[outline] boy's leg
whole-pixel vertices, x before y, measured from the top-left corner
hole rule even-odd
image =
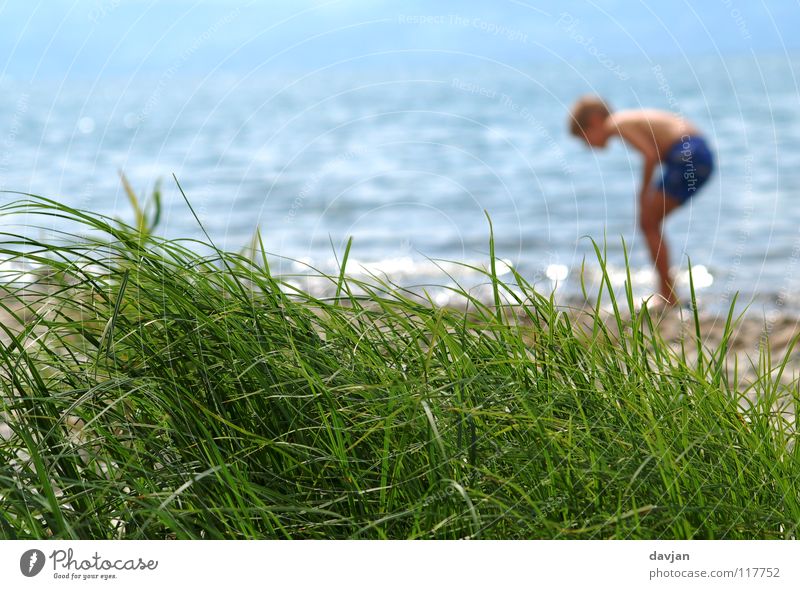
[[[673,287],[673,283],[669,275],[669,254],[667,245],[663,238],[662,223],[666,216],[680,206],[680,201],[657,189],[653,189],[645,202],[641,203],[640,218],[640,224],[652,258],[659,276],[660,284],[660,293],[668,303],[673,304],[677,301]]]

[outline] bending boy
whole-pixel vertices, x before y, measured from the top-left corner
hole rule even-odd
[[[705,140],[692,124],[670,112],[648,109],[612,112],[603,100],[595,96],[587,96],[578,100],[572,109],[570,129],[573,136],[583,139],[590,147],[603,148],[611,137],[619,136],[624,142],[639,151],[643,157],[642,183],[639,194],[639,222],[660,280],[660,294],[669,305],[676,302],[673,282],[669,274],[669,252],[662,234],[662,223],[665,217],[692,198],[713,172],[713,156]],[[653,178],[657,164],[662,164],[661,173],[654,184]]]

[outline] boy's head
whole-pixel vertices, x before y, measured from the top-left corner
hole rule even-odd
[[[570,131],[572,135],[584,140],[589,145],[593,147],[604,147],[608,139],[608,134],[604,126],[606,119],[610,116],[611,110],[601,98],[590,95],[582,97],[574,104],[570,114]]]

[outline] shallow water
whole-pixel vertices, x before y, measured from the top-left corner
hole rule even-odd
[[[800,107],[796,59],[784,55],[632,64],[620,61],[613,72],[593,64],[492,65],[454,70],[441,63],[405,70],[365,66],[357,71],[332,67],[316,72],[276,77],[258,69],[249,75],[196,79],[76,80],[28,83],[23,80],[0,79],[0,188],[27,191],[58,198],[69,204],[130,219],[130,210],[116,173],[121,168],[142,193],[159,177],[164,178],[166,209],[160,232],[169,237],[203,236],[170,177],[176,173],[211,237],[222,246],[236,250],[246,245],[259,225],[269,252],[332,272],[349,235],[355,238],[349,266],[354,273],[383,272],[402,284],[443,283],[449,278],[431,258],[485,264],[488,254],[488,229],[484,209],[493,217],[497,254],[543,289],[577,295],[583,259],[590,290],[599,277],[589,237],[606,242],[613,282],[624,282],[622,235],[630,246],[636,295],[651,293],[653,278],[642,240],[635,230],[635,198],[640,164],[638,155],[616,144],[604,152],[589,152],[566,134],[567,106],[581,93],[600,92],[618,109],[643,105],[679,110],[705,130],[718,155],[717,173],[691,204],[668,222],[669,246],[685,293],[687,258],[700,270],[694,275],[701,302],[723,306],[737,290],[755,306],[798,308],[800,277]],[[302,265],[275,258],[276,272],[302,272]],[[467,286],[482,280],[462,267],[458,279]]]

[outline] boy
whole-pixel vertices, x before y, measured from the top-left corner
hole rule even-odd
[[[639,221],[660,280],[660,294],[670,306],[676,303],[676,297],[669,273],[669,260],[667,246],[662,237],[662,221],[670,213],[687,202],[708,179],[713,169],[713,156],[706,142],[692,124],[670,112],[649,109],[612,112],[603,100],[595,96],[587,96],[578,100],[571,110],[571,134],[582,139],[591,147],[604,148],[610,137],[618,136],[643,155],[642,183],[639,194]],[[659,162],[662,166],[660,178],[651,184],[656,166]]]

